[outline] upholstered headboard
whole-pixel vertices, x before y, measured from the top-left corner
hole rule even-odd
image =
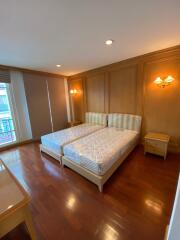
[[[88,123],[96,124],[100,125],[107,126],[107,114],[102,113],[86,112],[85,117],[85,122]]]
[[[128,114],[112,113],[113,114],[108,114],[108,127],[115,127],[125,129],[134,130],[140,132],[141,124],[142,117],[137,115]]]

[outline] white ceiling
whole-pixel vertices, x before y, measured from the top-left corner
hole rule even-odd
[[[153,51],[173,46],[180,44],[180,0],[0,0],[0,64],[21,67],[25,68],[69,75],[84,71],[132,57]],[[105,46],[104,41],[109,38],[114,40],[114,44],[111,47]],[[56,68],[55,64],[62,64],[61,69]]]

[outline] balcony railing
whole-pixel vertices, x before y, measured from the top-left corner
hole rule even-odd
[[[16,136],[13,120],[12,118],[8,118],[2,117],[4,118],[0,118],[0,145],[2,145],[14,142],[16,141]]]

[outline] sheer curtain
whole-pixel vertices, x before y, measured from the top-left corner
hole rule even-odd
[[[10,88],[10,92],[12,99],[12,105],[14,113],[17,131],[17,135],[19,143],[20,142],[25,141],[31,139],[32,139],[32,134],[31,127],[28,110],[27,103],[24,86],[23,75],[24,74],[19,71],[10,71],[10,82],[11,80]]]

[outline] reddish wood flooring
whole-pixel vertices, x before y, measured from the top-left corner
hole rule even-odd
[[[0,156],[9,168],[29,193],[32,199],[30,206],[37,235],[39,240],[93,240],[91,239],[103,240],[163,240],[164,236],[165,228],[169,220],[174,199],[178,175],[180,168],[180,155],[173,154],[169,154],[166,161],[158,157],[151,155],[144,156],[142,147],[138,147],[134,151],[104,186],[104,193],[100,194],[96,186],[74,172],[67,168],[62,168],[58,162],[44,154],[40,154],[38,143],[26,145],[7,151],[1,153]],[[5,240],[13,240],[11,239],[25,240],[30,239],[23,224],[2,239]]]

